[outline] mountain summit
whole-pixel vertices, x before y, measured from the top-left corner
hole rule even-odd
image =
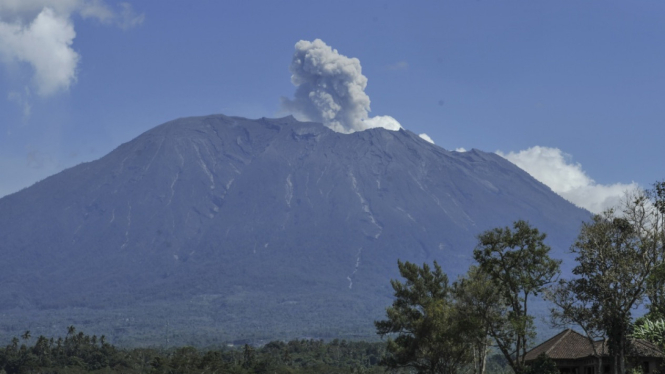
[[[6,331],[32,330],[33,334],[60,334],[68,324],[92,333],[104,333],[117,342],[161,344],[166,341],[186,343],[298,337],[365,337],[373,333],[372,320],[381,318],[392,297],[389,279],[398,277],[396,259],[420,263],[437,260],[452,279],[467,270],[478,233],[523,218],[546,233],[555,258],[564,258],[583,220],[589,219],[589,213],[572,205],[514,165],[497,155],[476,150],[462,153],[445,150],[406,130],[390,131],[380,128],[340,135],[318,123],[301,123],[291,117],[253,120],[221,115],[177,119],[159,126],[122,145],[99,160],[72,167],[19,192],[0,199],[0,284],[0,327]]]

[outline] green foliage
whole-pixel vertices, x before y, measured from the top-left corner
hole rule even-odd
[[[488,321],[490,334],[514,371],[520,374],[524,369],[524,359],[528,346],[535,335],[533,317],[528,314],[528,299],[542,292],[546,286],[555,280],[559,273],[560,260],[554,260],[549,257],[550,247],[544,244],[545,234],[541,234],[538,229],[531,227],[527,222],[521,220],[514,222],[512,231],[509,227],[490,230],[479,235],[479,243],[474,252],[474,258],[478,263],[480,271],[484,273],[496,284],[501,300],[503,312],[492,316]]]
[[[491,278],[476,267],[471,266],[466,276],[459,279],[453,284],[453,290],[460,322],[463,326],[464,336],[468,339],[473,351],[473,373],[480,374],[485,372],[487,355],[491,344],[490,333],[493,323],[501,318],[504,303],[498,288]]]
[[[649,310],[649,317],[655,319],[665,318],[665,264],[661,263],[654,267],[646,281],[646,293],[650,302],[648,306]]]
[[[553,310],[553,319],[556,324],[574,323],[581,327],[590,339],[607,338],[611,360],[617,363],[617,371],[625,372],[625,357],[630,348],[629,332],[631,328],[632,310],[648,296],[652,302],[651,309],[656,316],[660,314],[662,298],[665,270],[663,266],[663,212],[658,209],[658,200],[654,201],[652,196],[657,196],[658,192],[637,191],[625,199],[620,215],[610,210],[592,218],[591,222],[583,223],[579,236],[570,251],[576,255],[577,266],[573,269],[574,279],[560,281],[547,297],[559,308]]]
[[[82,372],[93,372],[112,365],[118,365],[123,362],[117,354],[117,350],[109,344],[97,342],[96,337],[91,337],[80,332],[76,335],[71,327],[70,332],[64,340],[60,338],[56,341],[40,335],[33,346],[23,345],[17,349],[18,339],[13,339],[12,343],[0,351],[0,367],[8,373],[18,373],[40,369],[57,367],[66,368],[70,371],[76,368]],[[26,331],[22,337],[26,342],[30,339],[30,332]]]
[[[524,372],[526,374],[559,374],[560,372],[556,365],[554,361],[543,353],[541,353],[526,369]]]
[[[549,257],[550,248],[543,243],[546,236],[523,221],[518,221],[514,223],[514,231],[506,227],[488,231],[480,235],[478,247],[474,251],[474,258],[479,263],[477,267],[472,266],[466,276],[449,286],[447,277],[435,261],[433,270],[426,263],[421,267],[411,263],[398,261],[399,272],[406,281],[390,280],[395,296],[394,304],[386,310],[387,320],[375,322],[377,333],[388,337],[387,354],[382,363],[392,369],[407,368],[419,373],[455,373],[462,367],[473,362],[471,368],[474,373],[485,372],[491,337],[495,340],[508,365],[518,374],[526,370],[524,359],[529,341],[535,334],[532,317],[528,313],[528,298],[537,295],[558,276],[560,262]]]
[[[657,345],[662,348],[665,348],[665,320],[661,319],[653,321],[647,318],[639,319],[637,320],[633,327],[632,337],[649,341]]]
[[[448,278],[435,261],[433,270],[425,263],[422,268],[412,263],[398,261],[399,272],[406,281],[390,280],[395,294],[395,299],[391,307],[387,308],[387,320],[375,322],[378,335],[389,336],[387,347],[388,353],[381,363],[391,368],[410,368],[419,373],[454,373],[462,366],[471,361],[471,352],[465,336],[465,324],[453,301],[451,288],[448,284]]]
[[[649,317],[653,319],[660,319],[665,318],[665,263],[661,262],[652,269],[651,273],[647,279],[646,289],[646,293],[649,299]],[[665,251],[663,243],[665,242],[665,225],[663,221],[665,220],[665,181],[655,183],[653,188],[646,192],[646,196],[653,204],[655,211],[651,211],[650,224],[650,230],[654,234],[653,241],[660,244],[661,251]]]
[[[267,373],[292,374],[321,372],[330,373],[382,373],[384,369],[378,366],[379,360],[385,353],[385,343],[350,342],[336,340],[327,344],[320,340],[294,340],[287,342],[271,342],[261,347],[243,346],[239,349],[231,348],[201,351],[195,348],[186,346],[167,350],[159,350],[142,348],[128,349],[119,349],[94,336],[89,336],[70,327],[66,338],[49,339],[40,335],[32,346],[20,345],[18,337],[6,347],[0,349],[0,373],[7,374],[30,373],[95,373],[99,374],[126,373],[184,374],[191,373],[203,374],[220,373]]]
[[[665,215],[665,181],[659,181],[654,184],[652,189],[648,191],[649,197],[653,200],[655,208],[661,213],[659,214]]]

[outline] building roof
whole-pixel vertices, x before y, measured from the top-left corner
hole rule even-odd
[[[574,359],[587,357],[593,354],[593,350],[589,341],[584,335],[578,333],[571,329],[568,329],[563,331],[534,348],[527,353],[525,359],[528,361],[533,360],[543,353],[547,356],[553,359]]]
[[[657,357],[661,358],[665,357],[665,355],[661,349],[657,345],[646,340],[638,339],[634,339],[632,342],[633,346],[632,347],[634,351],[630,356],[645,357]]]
[[[529,351],[526,355],[525,360],[530,361],[536,359],[539,355],[543,353],[552,359],[577,359],[596,356],[595,352],[604,356],[608,355],[608,349],[606,341],[600,340],[593,342],[593,346],[587,337],[571,329],[568,329],[563,331]],[[634,351],[630,356],[647,357],[665,357],[663,353],[656,345],[645,340],[635,339],[631,341]]]

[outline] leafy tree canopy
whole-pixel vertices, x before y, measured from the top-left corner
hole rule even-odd
[[[474,257],[480,270],[488,276],[496,285],[502,297],[503,313],[489,320],[490,334],[514,371],[519,374],[525,370],[525,357],[529,343],[535,336],[533,317],[528,314],[528,301],[530,297],[538,295],[549,284],[556,280],[559,274],[560,261],[549,258],[550,247],[544,244],[545,234],[532,227],[525,221],[520,220],[513,223],[513,228],[497,228],[485,232],[479,235],[479,243],[474,252]]]
[[[433,270],[426,263],[421,267],[411,263],[398,261],[398,265],[401,276],[405,279],[404,283],[397,280],[390,280],[394,291],[395,299],[391,307],[387,308],[387,320],[374,322],[378,333],[383,336],[388,335],[387,354],[382,363],[391,368],[410,368],[419,373],[454,373],[463,365],[471,361],[469,345],[464,337],[465,332],[464,325],[454,303],[447,277],[435,261]]]

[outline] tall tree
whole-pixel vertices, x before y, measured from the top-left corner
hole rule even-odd
[[[649,299],[649,318],[653,320],[665,318],[665,264],[661,263],[654,268],[647,280],[647,285],[646,292]],[[646,192],[646,197],[652,201],[653,207],[649,218],[651,229],[654,233],[654,241],[659,241],[662,249],[665,239],[665,181],[655,182],[652,189]]]
[[[577,266],[573,270],[574,279],[562,280],[547,296],[559,308],[552,311],[554,320],[560,323],[575,323],[583,329],[591,340],[592,333],[606,338],[615,373],[625,373],[625,357],[630,345],[629,335],[633,309],[644,301],[648,287],[648,282],[663,261],[662,214],[648,193],[638,191],[626,197],[619,214],[613,210],[609,210],[599,215],[595,215],[590,222],[583,224],[579,236],[570,251],[576,255]]]
[[[383,336],[388,335],[387,355],[382,363],[391,368],[410,368],[419,373],[437,373],[454,374],[461,366],[471,362],[470,347],[464,337],[464,325],[459,318],[460,314],[456,312],[448,279],[435,261],[433,270],[425,263],[422,268],[413,263],[397,261],[401,276],[406,279],[404,283],[397,280],[390,280],[395,294],[395,299],[391,307],[387,308],[387,320],[375,321],[377,333]]]
[[[487,274],[496,285],[503,301],[503,312],[500,317],[489,321],[489,333],[515,373],[520,374],[525,370],[525,356],[530,342],[535,335],[532,316],[528,314],[529,299],[539,294],[549,284],[555,281],[559,273],[560,261],[549,258],[550,247],[544,244],[545,234],[541,234],[537,228],[532,228],[527,222],[520,220],[513,223],[513,231],[508,227],[490,230],[479,235],[479,243],[474,252],[474,257],[483,273]]]
[[[464,324],[465,335],[469,338],[473,354],[473,374],[485,374],[487,355],[490,349],[491,343],[490,326],[502,316],[502,297],[495,284],[489,276],[481,271],[475,266],[471,266],[466,276],[458,279],[453,285],[454,295],[460,322]]]
[[[558,284],[546,291],[546,298],[556,306],[551,309],[552,325],[555,327],[568,327],[572,324],[576,325],[583,330],[592,349],[593,353],[596,358],[595,365],[595,373],[601,373],[603,365],[603,354],[599,351],[599,347],[594,342],[600,340],[605,341],[607,336],[603,323],[603,317],[599,314],[598,305],[594,301],[588,298],[580,298],[576,295],[584,293],[581,289],[585,287],[585,282],[573,282],[566,280],[561,280]]]

